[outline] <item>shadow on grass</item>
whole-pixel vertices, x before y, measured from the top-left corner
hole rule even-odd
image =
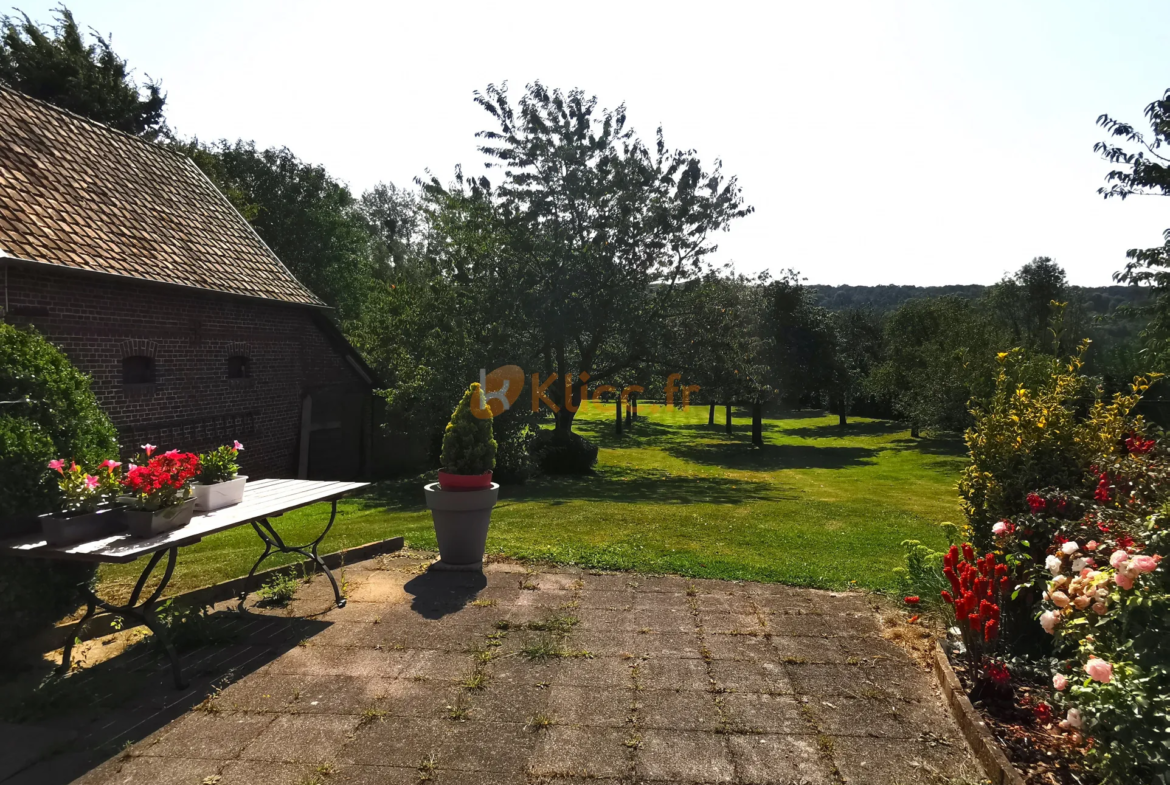
[[[667,445],[662,448],[674,457],[699,464],[739,470],[770,471],[785,469],[840,469],[875,462],[878,450],[869,448],[798,445],[784,445],[766,444],[760,448],[752,448],[748,443],[739,441],[707,442]]]
[[[90,667],[82,667],[66,677],[52,676],[49,663],[42,660],[26,669],[7,669],[0,691],[0,719],[18,724],[31,723],[58,739],[20,769],[13,781],[53,785],[70,783],[186,713],[201,708],[216,710],[215,697],[232,683],[260,669],[330,625],[313,619],[242,615],[228,610],[207,614],[216,641],[232,640],[232,644],[212,643],[201,644],[193,638],[179,641],[180,657],[189,686],[181,691],[174,687],[169,662],[148,639]]]
[[[537,478],[523,485],[503,485],[499,501],[534,502],[556,507],[574,501],[628,503],[674,504],[700,503],[715,504],[735,504],[796,498],[793,494],[785,493],[775,482],[673,474],[664,471],[607,467],[586,475],[550,475]],[[380,482],[355,501],[364,506],[387,509],[399,512],[419,512],[426,509],[421,480],[414,479]],[[752,452],[748,445],[736,442],[733,446],[746,453]]]
[[[818,425],[784,429],[781,433],[785,436],[820,439],[887,436],[902,432],[909,432],[907,426],[894,422],[878,420],[865,422],[850,422],[844,428],[835,422]]]
[[[915,439],[907,438],[896,440],[890,444],[905,451],[914,451],[924,455],[959,457],[967,455],[967,449],[962,439],[957,436],[948,435],[946,436],[937,436]]]

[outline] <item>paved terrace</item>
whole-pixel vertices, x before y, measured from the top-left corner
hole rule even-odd
[[[287,608],[257,609],[254,615],[215,613],[236,629],[235,641],[186,654],[194,687],[181,693],[170,688],[166,669],[139,645],[69,678],[91,708],[53,722],[76,735],[53,755],[9,782],[66,782],[79,772],[86,785],[125,783],[204,785],[350,785],[534,783],[613,785],[645,782],[911,785],[978,782],[982,778],[942,704],[930,674],[884,635],[877,604],[863,596],[773,586],[490,564],[485,574],[426,572],[427,560],[416,554],[387,557],[345,567],[348,607],[329,610],[331,595],[323,579],[305,585]],[[136,685],[134,695],[108,706],[109,683]]]

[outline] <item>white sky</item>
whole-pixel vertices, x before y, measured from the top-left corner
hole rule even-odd
[[[139,72],[163,79],[170,124],[185,135],[253,139],[261,146],[284,145],[360,191],[384,179],[405,186],[428,169],[447,181],[457,162],[476,175],[483,165],[472,135],[491,119],[471,103],[472,90],[507,80],[516,92],[534,78],[551,87],[581,87],[610,107],[625,101],[633,124],[648,141],[660,122],[671,146],[695,148],[705,160],[723,158],[725,171],[737,175],[755,212],[720,238],[720,257],[744,271],[796,267],[813,283],[902,284],[990,283],[1037,255],[1053,256],[1079,285],[1108,285],[1127,248],[1157,245],[1170,222],[1170,199],[1103,200],[1096,192],[1108,167],[1091,150],[1103,136],[1093,122],[1103,111],[1140,124],[1143,108],[1170,86],[1170,3],[1014,2],[647,2],[531,3],[277,2],[204,0],[188,3],[70,1],[79,23],[113,35],[115,48]],[[43,22],[58,0],[13,3]]]

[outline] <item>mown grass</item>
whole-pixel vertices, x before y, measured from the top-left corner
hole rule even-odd
[[[684,411],[641,405],[639,422],[621,438],[613,434],[611,407],[582,407],[575,428],[601,446],[596,474],[585,477],[542,477],[523,486],[505,487],[493,517],[487,548],[494,554],[602,568],[677,573],[691,576],[771,581],[828,588],[892,588],[891,570],[902,562],[901,541],[914,538],[939,548],[946,542],[938,523],[960,519],[955,484],[964,461],[960,442],[942,438],[910,439],[905,429],[883,421],[857,419],[841,430],[833,417],[814,415],[765,420],[765,447],[751,448],[748,412],[736,410],[733,436],[724,434],[720,409],[715,426],[708,426],[705,406]],[[402,534],[410,548],[435,548],[435,539],[418,477],[381,483],[364,497],[344,501],[322,553]],[[244,575],[260,551],[260,542],[249,526],[214,536],[181,552],[171,593]],[[296,511],[272,521],[287,541],[311,540],[329,515],[324,505]],[[115,592],[132,584],[142,565],[105,566],[100,574],[106,588]]]

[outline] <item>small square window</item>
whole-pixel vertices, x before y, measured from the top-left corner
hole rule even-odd
[[[153,358],[146,356],[129,356],[122,359],[122,372],[123,384],[130,385],[152,384],[156,381],[155,364]]]
[[[236,355],[228,358],[228,379],[245,379],[251,377],[251,363],[249,357]]]

